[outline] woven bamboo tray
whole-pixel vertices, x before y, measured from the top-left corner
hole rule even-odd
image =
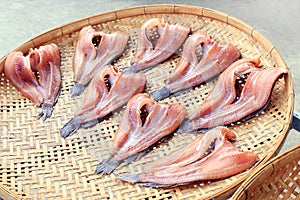
[[[217,11],[205,8],[185,5],[152,5],[150,6],[133,7],[105,13],[76,21],[49,31],[30,40],[16,49],[27,53],[30,48],[53,42],[59,45],[62,59],[61,68],[63,77],[61,94],[55,107],[51,118],[44,122],[35,118],[40,108],[34,107],[32,103],[21,95],[8,81],[2,73],[0,84],[1,127],[0,140],[0,194],[2,198],[13,199],[107,199],[142,199],[146,200],[155,199],[223,199],[230,196],[243,181],[258,167],[264,164],[278,152],[289,130],[292,118],[294,100],[293,85],[290,75],[277,81],[271,96],[271,102],[264,112],[246,121],[241,121],[227,126],[238,133],[238,138],[234,145],[245,151],[251,151],[259,155],[260,160],[252,169],[226,179],[210,182],[199,183],[167,189],[156,189],[129,184],[118,180],[114,174],[104,176],[94,175],[94,171],[99,161],[107,157],[113,141],[113,137],[121,118],[123,109],[113,113],[109,119],[89,129],[80,129],[78,133],[69,138],[64,139],[59,136],[60,129],[73,115],[74,110],[81,103],[83,95],[74,99],[70,98],[69,91],[73,84],[72,61],[78,34],[81,28],[90,24],[97,30],[108,32],[113,32],[118,30],[126,32],[131,36],[128,46],[122,57],[115,61],[114,65],[122,69],[129,66],[130,60],[134,55],[137,39],[137,31],[146,20],[154,17],[163,18],[170,23],[179,23],[191,27],[193,32],[198,31],[206,32],[221,42],[230,42],[235,45],[241,50],[243,57],[260,57],[265,67],[286,67],[285,63],[277,49],[261,34],[252,27],[233,17]],[[136,173],[140,171],[143,164],[150,162],[193,140],[198,133],[176,134],[166,142],[160,144],[146,155],[126,167],[117,168],[116,173]],[[215,84],[215,79],[207,83],[168,98],[163,101],[167,103],[178,102],[186,106],[189,112],[193,112],[204,100]],[[156,67],[144,72],[147,77],[147,92],[162,87],[163,81],[173,70],[180,58],[181,50],[171,58]],[[0,70],[4,66],[5,56],[0,63]]]
[[[258,168],[255,173],[248,178],[237,190],[232,197],[232,199],[241,200],[276,199],[280,199],[284,200],[289,199],[300,199],[300,145],[298,145],[285,152],[280,155],[275,157],[268,162],[264,165]]]

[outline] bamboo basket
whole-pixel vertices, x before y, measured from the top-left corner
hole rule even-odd
[[[129,184],[118,180],[114,174],[104,176],[94,175],[94,171],[99,161],[108,157],[108,153],[113,141],[114,134],[118,127],[123,110],[116,111],[105,121],[87,129],[81,129],[74,135],[66,139],[59,137],[59,131],[68,120],[73,117],[74,110],[80,105],[84,94],[74,99],[70,98],[69,91],[73,84],[72,61],[79,31],[85,26],[91,25],[97,30],[101,30],[105,32],[124,31],[131,36],[126,50],[122,56],[112,64],[122,69],[128,67],[134,54],[137,40],[137,31],[146,20],[154,17],[163,18],[171,24],[179,23],[183,25],[190,26],[193,32],[200,31],[208,33],[221,43],[230,42],[238,47],[244,57],[259,57],[265,67],[287,67],[276,47],[254,28],[236,18],[214,10],[200,7],[184,5],[152,5],[148,6],[132,7],[96,15],[67,24],[49,31],[34,38],[15,49],[27,53],[32,48],[54,42],[60,47],[61,56],[62,86],[61,93],[51,118],[43,121],[36,118],[39,108],[34,107],[32,103],[21,95],[9,82],[2,72],[0,84],[1,127],[0,138],[0,196],[5,199],[141,199],[145,200],[156,199],[223,199],[229,197],[245,179],[251,175],[255,169],[263,165],[278,152],[289,130],[292,118],[294,99],[292,79],[290,75],[277,81],[271,96],[271,102],[263,112],[248,120],[236,122],[227,126],[238,133],[238,138],[234,145],[243,150],[256,153],[260,159],[254,167],[244,172],[222,180],[197,183],[179,187],[158,189]],[[141,170],[141,166],[167,154],[180,146],[187,144],[198,135],[193,133],[176,134],[166,142],[161,143],[143,157],[126,166],[119,167],[114,173],[136,173]],[[198,108],[214,86],[216,78],[199,86],[169,97],[162,102],[168,103],[177,102],[187,107],[189,113]],[[144,72],[147,78],[146,93],[163,86],[163,81],[173,70],[180,58],[180,49],[176,54],[166,61],[151,69]],[[0,62],[0,69],[2,69],[5,61],[5,56]]]
[[[242,200],[261,199],[299,199],[300,197],[300,145],[298,145],[285,152],[280,155],[275,157],[268,162],[264,165],[258,168],[255,173],[248,178],[237,190],[232,197],[232,199]]]

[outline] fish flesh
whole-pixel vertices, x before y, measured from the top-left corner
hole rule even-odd
[[[237,92],[235,86],[236,81],[238,77],[241,78],[245,75],[250,73],[252,69],[253,70],[260,67],[260,59],[243,58],[237,61],[232,64],[225,70],[219,76],[214,88],[197,111],[190,116],[190,119],[194,119],[202,117],[215,110],[220,109],[231,104],[237,97]]]
[[[116,176],[122,180],[132,183],[136,183],[147,186],[154,187],[171,187],[189,184],[196,181],[203,181],[216,180],[229,177],[242,172],[252,167],[258,160],[258,156],[251,152],[244,152],[237,148],[232,143],[231,145],[230,140],[234,140],[236,136],[235,132],[225,127],[217,127],[204,134],[199,135],[198,137],[189,144],[176,150],[168,155],[144,166],[142,172],[138,174],[120,174]]]
[[[164,61],[174,54],[175,52],[184,42],[191,30],[190,27],[186,27],[178,24],[173,25],[168,23],[161,19],[157,18],[152,18],[144,23],[141,28],[138,34],[138,39],[136,52],[134,57],[131,62],[131,66],[125,69],[123,73],[134,73],[149,67],[154,66]],[[151,32],[157,32],[157,34],[155,37],[151,36]],[[159,38],[156,40],[156,36]]]
[[[115,66],[108,66],[106,70],[100,71],[94,76],[89,85],[82,105],[78,109],[75,113],[73,118],[60,130],[60,135],[65,138],[75,133],[81,126],[88,127],[96,124],[106,116],[112,112],[119,108],[128,102],[130,98],[136,94],[140,93],[144,90],[146,82],[146,78],[143,74],[139,73],[133,74],[124,74],[118,70]]]
[[[5,62],[4,71],[5,75],[13,86],[25,97],[31,100],[37,107],[41,107],[41,112],[39,113],[39,117],[43,117],[43,121],[50,117],[53,111],[53,107],[56,102],[58,98],[61,85],[61,75],[60,66],[61,62],[60,57],[60,52],[59,48],[56,44],[52,43],[35,49],[30,49],[29,53],[25,57],[22,52],[18,51],[11,52],[7,57]]]
[[[96,31],[92,26],[88,26],[83,28],[80,32],[78,37],[78,41],[76,45],[75,53],[73,61],[73,68],[75,85],[72,87],[70,92],[72,97],[78,96],[83,92],[85,88],[89,83],[94,75],[100,70],[105,70],[105,67],[109,64],[115,59],[122,54],[127,44],[129,37],[129,35],[123,32],[119,31],[111,33],[105,33],[101,31]]]
[[[96,173],[109,174],[123,162],[126,158],[126,164],[132,162],[136,157],[140,156],[150,147],[176,130],[187,115],[187,111],[185,107],[179,104],[166,104],[155,102],[146,92],[141,94],[138,94],[131,98],[127,105],[126,109],[119,127],[115,135],[113,147],[109,158],[101,162],[96,169]]]
[[[165,80],[165,86],[162,88],[152,92],[152,96],[155,100],[159,100],[163,99],[167,97],[171,94],[175,93],[181,90],[187,89],[205,82],[224,71],[225,69],[237,60],[241,55],[239,49],[230,43],[223,44],[219,44],[216,40],[209,36],[200,32],[196,32],[187,39],[184,45],[181,59],[176,67],[175,71],[170,77]]]
[[[253,115],[253,114],[265,108],[269,101],[273,87],[277,79],[279,79],[283,74],[288,74],[288,70],[284,68],[279,68],[275,67],[263,69],[256,67],[252,67],[240,95],[236,101],[235,100],[232,95],[236,95],[236,91],[234,88],[234,79],[229,79],[231,77],[221,76],[211,94],[205,101],[198,111],[189,116],[189,119],[182,124],[178,131],[183,132],[191,131],[206,128],[210,128],[222,125],[226,125],[237,121]],[[253,60],[252,62],[254,66],[258,66],[260,60]],[[242,64],[246,66],[246,71],[249,66],[245,63]],[[222,98],[225,98],[224,102],[222,102]],[[218,95],[222,96],[218,99]]]

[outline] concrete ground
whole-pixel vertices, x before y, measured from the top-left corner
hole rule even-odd
[[[151,0],[153,1],[145,0],[140,1],[128,0],[119,1],[103,0],[87,0],[83,1],[75,0],[55,0],[43,1],[33,0],[29,1],[19,0],[2,0],[0,8],[0,56],[1,58],[21,44],[35,36],[54,28],[76,20],[107,11],[119,9],[131,6],[163,3],[178,4],[187,4],[210,8],[226,13],[242,20],[258,30],[263,34],[278,48],[286,62],[292,73],[295,89],[296,96],[295,101],[295,110],[300,110],[300,85],[298,84],[300,80],[300,53],[299,49],[300,43],[300,39],[299,35],[300,29],[300,0],[294,0],[283,1],[279,0],[238,0],[225,0],[221,1],[215,0],[194,0],[190,1],[178,0]],[[287,139],[281,151],[283,151],[295,145],[300,143],[300,133],[296,131],[292,130],[289,134]]]

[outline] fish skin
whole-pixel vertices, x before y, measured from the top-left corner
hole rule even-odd
[[[79,95],[83,92],[85,88],[89,83],[94,75],[100,70],[105,70],[106,66],[123,53],[129,39],[129,35],[123,32],[118,31],[113,33],[105,33],[100,31],[96,31],[91,26],[87,26],[82,29],[79,34],[73,61],[73,68],[75,85],[71,90],[71,96],[74,97]],[[100,39],[99,43],[96,47],[93,43],[93,39],[97,37],[101,38]]]
[[[60,135],[65,138],[75,133],[78,128],[85,124],[105,117],[109,114],[122,106],[128,102],[130,98],[136,94],[140,93],[144,90],[146,82],[146,78],[143,74],[139,73],[133,74],[124,74],[117,69],[116,67],[112,66],[107,66],[106,70],[100,71],[94,76],[89,85],[86,92],[83,103],[75,112],[74,117],[60,130]],[[105,76],[108,76],[108,80],[111,86],[110,90],[107,87],[105,81]]]
[[[289,73],[287,69],[283,68],[278,68],[274,67],[272,68],[262,69],[256,68],[251,71],[247,79],[244,87],[242,91],[241,95],[237,101],[233,103],[229,101],[221,106],[216,106],[208,110],[207,114],[202,114],[198,111],[196,114],[192,115],[187,121],[182,124],[179,131],[185,132],[204,128],[209,128],[232,123],[242,119],[259,110],[266,105],[271,95],[272,89],[277,79],[282,75]],[[213,90],[221,91],[217,88]],[[206,103],[203,104],[207,107]],[[200,108],[203,110],[204,108]]]
[[[141,28],[138,34],[138,40],[137,49],[134,57],[131,62],[132,66],[126,69],[125,68],[125,73],[137,72],[144,69],[149,67],[154,66],[164,61],[170,57],[183,43],[191,30],[189,27],[185,27],[178,24],[172,25],[159,18],[152,18],[144,23]],[[152,44],[149,38],[147,31],[156,27],[160,36],[156,44]]]
[[[145,165],[142,172],[139,174],[121,174],[116,176],[120,179],[131,183],[136,183],[152,187],[172,187],[180,185],[185,185],[197,181],[217,180],[219,179],[226,178],[246,170],[253,166],[258,161],[258,157],[256,154],[249,152],[243,152],[239,149],[233,146],[228,140],[234,139],[236,134],[232,131],[224,127],[218,127],[207,132],[204,136],[200,135],[193,141],[189,144],[176,150],[172,153],[163,157],[147,166]],[[213,151],[207,155],[205,153],[212,141],[215,141]]]
[[[57,100],[61,86],[60,56],[60,52],[59,48],[56,44],[52,43],[47,45],[41,46],[39,48],[31,49],[28,54],[29,55],[24,56],[22,52],[11,52],[7,57],[5,63],[4,71],[6,76],[13,85],[20,91],[22,95],[31,100],[36,106],[41,107],[41,111],[39,116],[43,116],[43,120],[45,120],[51,116],[53,109],[53,107]],[[34,72],[39,72],[39,79],[35,76]]]
[[[96,173],[108,174],[112,172],[120,163],[126,159],[126,164],[134,160],[136,156],[146,150],[153,145],[176,130],[176,129],[187,115],[187,111],[184,106],[177,104],[165,104],[156,102],[146,93],[134,95],[128,103],[118,130],[115,135],[110,157],[106,160],[100,163],[97,168]],[[143,125],[140,112],[142,108],[147,110],[148,114]]]
[[[221,73],[229,66],[237,60],[241,56],[239,49],[230,43],[226,44],[220,44],[215,40],[207,35],[200,32],[196,32],[189,37],[186,41],[184,45],[181,59],[176,67],[175,71],[170,77],[165,80],[165,84],[164,88],[168,88],[168,94],[162,90],[157,90],[153,92],[155,100],[160,100],[167,97],[171,94],[200,84],[208,80]],[[199,61],[196,54],[196,49],[200,44],[202,48],[202,55]]]

